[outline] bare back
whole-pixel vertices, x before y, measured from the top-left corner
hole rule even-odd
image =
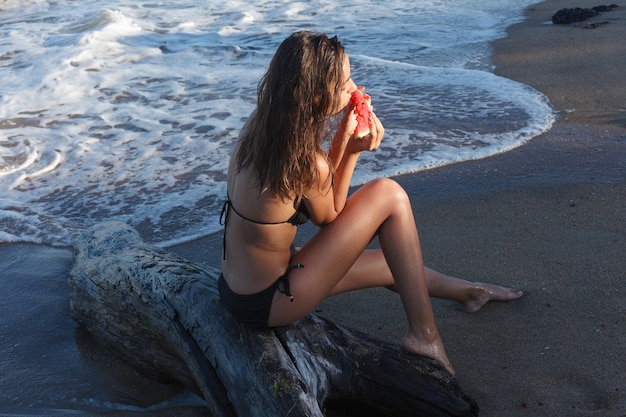
[[[258,292],[268,287],[286,271],[291,255],[291,246],[296,234],[296,226],[283,222],[294,214],[294,203],[291,199],[284,201],[271,195],[268,191],[260,191],[252,169],[249,167],[241,171],[237,170],[237,154],[240,148],[238,142],[232,154],[228,172],[228,196],[230,203],[227,226],[224,231],[225,235],[225,258],[222,262],[222,271],[229,286],[234,292],[241,294],[250,294]]]

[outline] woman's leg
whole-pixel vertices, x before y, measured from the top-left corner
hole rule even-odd
[[[430,300],[419,240],[409,199],[404,190],[392,180],[381,179],[366,184],[351,196],[343,212],[331,223],[325,226],[293,257],[292,264],[300,263],[305,267],[293,270],[289,277],[291,290],[295,298],[294,303],[277,292],[272,307],[269,324],[273,326],[290,323],[305,315],[331,293],[359,259],[373,236],[378,232],[382,251],[395,285],[403,304],[410,327],[401,344],[405,350],[434,358],[442,363],[449,371],[453,372],[436,327]],[[351,275],[352,281],[350,285],[356,289],[371,286],[369,282]]]
[[[426,268],[426,274],[429,285],[429,292],[432,297],[442,298],[457,301],[463,305],[465,311],[470,313],[478,311],[484,305],[490,301],[509,301],[518,299],[524,295],[522,291],[491,284],[478,282],[472,282],[457,278],[451,277],[437,271]]]
[[[469,281],[449,276],[426,267],[425,272],[429,295],[433,297],[456,301],[462,304],[466,312],[476,312],[484,305],[491,301],[509,301],[517,299],[523,296],[523,292],[505,287],[484,283]],[[342,293],[365,287],[373,287],[384,286],[397,292],[394,281],[382,252],[380,249],[366,250],[350,270],[332,291],[331,295]]]

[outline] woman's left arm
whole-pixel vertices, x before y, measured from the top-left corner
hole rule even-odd
[[[328,157],[335,171],[334,188],[336,207],[337,212],[341,212],[346,203],[352,177],[360,154],[364,151],[373,151],[378,148],[384,135],[384,127],[374,112],[370,111],[370,134],[360,139],[355,139],[351,133],[356,127],[356,118],[351,110],[347,116],[355,123],[344,123],[343,119],[340,126],[345,126],[344,130],[340,127],[330,147]]]
[[[370,118],[370,135],[356,140],[352,134],[356,126],[356,117],[351,109],[344,116],[330,146],[327,159],[322,156],[318,156],[318,172],[320,176],[320,185],[317,189],[308,191],[307,198],[312,222],[317,225],[327,224],[335,219],[344,208],[347,200],[352,176],[361,151],[372,151],[378,148],[384,135],[384,129],[378,117],[372,112]],[[331,172],[329,162],[331,164],[335,173],[332,184],[330,180]]]

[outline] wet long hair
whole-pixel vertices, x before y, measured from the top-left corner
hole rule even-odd
[[[342,72],[345,51],[337,37],[330,38],[324,34],[306,31],[301,31],[293,34],[282,42],[270,63],[269,68],[258,84],[257,109],[243,137],[237,157],[238,170],[251,166],[256,174],[260,190],[268,189],[275,197],[299,201],[307,190],[314,186],[320,179],[316,167],[316,158],[328,129],[329,115],[338,107],[339,91],[342,85]]]

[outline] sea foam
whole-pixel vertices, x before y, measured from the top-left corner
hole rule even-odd
[[[219,231],[218,217],[224,197],[227,161],[240,127],[255,105],[256,85],[279,43],[290,33],[303,28],[339,35],[351,58],[354,82],[365,86],[387,131],[379,151],[363,156],[353,179],[356,185],[375,177],[410,173],[455,162],[489,156],[517,147],[549,128],[554,120],[550,104],[539,91],[492,74],[490,41],[505,35],[506,26],[521,20],[521,9],[532,1],[437,0],[409,3],[398,0],[377,4],[362,0],[350,1],[287,2],[272,0],[202,2],[189,0],[167,4],[117,0],[76,2],[64,0],[54,2],[38,1],[2,3],[0,59],[0,187],[0,241],[69,245],[75,232],[105,218],[125,221],[138,228],[147,241],[164,246]]]

